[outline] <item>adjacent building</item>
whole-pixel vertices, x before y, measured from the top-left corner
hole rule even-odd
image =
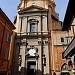
[[[14,24],[16,27],[15,33],[16,31],[17,33],[15,44],[15,56],[14,60],[15,58],[14,65],[14,75],[31,75],[29,74],[34,75],[52,75],[54,74],[59,75],[63,73],[66,68],[67,61],[62,59],[62,53],[65,47],[66,49],[67,45],[67,41],[66,40],[68,35],[67,31],[63,31],[62,33],[62,22],[59,21],[59,14],[55,12],[55,7],[56,5],[53,0],[21,0],[21,2],[18,7],[18,11],[17,16],[15,16]]]
[[[62,30],[64,31],[68,31],[68,43],[69,43],[67,47],[64,51],[63,54],[62,53],[64,60],[66,58],[68,62],[67,65],[68,63],[68,67],[69,73],[70,75],[75,74],[75,7],[74,9],[75,5],[75,0],[69,0],[69,1],[66,12],[63,25]]]
[[[15,29],[15,27],[12,22],[9,20],[9,18],[6,16],[6,14],[3,12],[2,9],[0,8],[0,75],[8,75],[11,69],[11,64],[9,68],[9,63],[10,63],[10,60],[12,60],[11,56],[10,56],[10,54],[12,50],[11,50],[11,48],[10,48],[12,42],[11,42],[11,39],[13,34],[13,31],[11,31]],[[10,59],[11,58],[11,59]],[[12,62],[11,62],[12,63]],[[11,75],[11,74],[10,75]]]

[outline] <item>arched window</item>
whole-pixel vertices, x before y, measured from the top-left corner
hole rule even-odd
[[[29,29],[31,33],[35,33],[38,32],[38,23],[39,21],[35,19],[30,19],[28,20],[30,27],[29,25],[30,29]]]
[[[30,32],[37,32],[37,24],[35,23],[30,23]]]
[[[64,70],[68,70],[68,65],[65,63],[64,63],[61,68],[62,72]]]

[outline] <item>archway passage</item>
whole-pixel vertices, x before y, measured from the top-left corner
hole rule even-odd
[[[36,75],[36,62],[28,62],[27,65],[27,75]]]

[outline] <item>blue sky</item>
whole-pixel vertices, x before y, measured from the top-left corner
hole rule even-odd
[[[54,0],[56,4],[56,12],[59,14],[59,18],[62,22],[64,19],[64,18],[66,11],[68,3],[69,0]]]
[[[2,9],[12,22],[14,21],[14,17],[17,13],[17,7],[20,2],[20,0],[0,0],[0,8],[2,8]],[[59,19],[62,21],[63,21],[65,14],[68,2],[68,0],[54,0],[56,4],[56,11],[59,15]]]

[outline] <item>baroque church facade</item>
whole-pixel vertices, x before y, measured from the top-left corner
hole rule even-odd
[[[14,56],[15,54],[14,63],[14,69],[13,71],[14,75],[52,75],[56,73],[56,75],[59,75],[61,72],[61,67],[63,67],[66,63],[65,59],[63,62],[62,57],[62,51],[64,50],[63,46],[64,39],[63,37],[67,36],[67,32],[62,32],[61,29],[62,25],[60,21],[59,20],[59,16],[55,11],[55,6],[56,6],[53,0],[21,0],[21,2],[18,7],[18,12],[16,18],[15,16],[14,25],[16,26],[16,30],[15,30],[17,33],[15,45],[15,51]],[[67,46],[65,45],[64,45],[65,48]],[[61,37],[61,42],[60,40]]]

